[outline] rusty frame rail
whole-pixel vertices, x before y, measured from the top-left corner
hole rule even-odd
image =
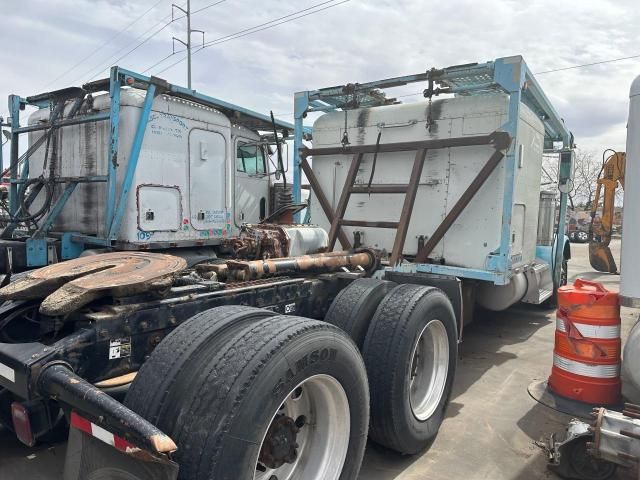
[[[483,135],[464,137],[457,137],[445,139],[428,140],[411,142],[399,142],[376,145],[375,144],[365,145],[357,145],[342,147],[332,147],[310,148],[304,147],[300,149],[300,154],[302,158],[306,158],[310,156],[331,155],[348,155],[380,153],[391,153],[407,151],[415,151],[423,149],[430,150],[445,148],[472,146],[494,144],[499,145],[504,143],[509,135],[505,132],[496,132],[487,135]]]

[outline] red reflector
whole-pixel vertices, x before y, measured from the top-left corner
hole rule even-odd
[[[75,428],[84,432],[90,434],[92,433],[91,422],[77,414],[74,410],[71,415],[70,423],[71,427]]]
[[[17,402],[13,402],[11,405],[11,412],[14,429],[17,437],[21,442],[30,447],[35,446],[35,438],[32,431],[28,410],[21,404]]]

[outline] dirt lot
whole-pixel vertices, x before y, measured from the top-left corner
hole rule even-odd
[[[455,386],[447,417],[437,438],[431,448],[420,455],[403,457],[373,445],[368,447],[360,480],[447,480],[454,479],[477,480],[528,480],[557,478],[546,469],[544,456],[534,443],[554,432],[562,432],[569,418],[537,403],[527,394],[527,386],[534,380],[546,379],[551,369],[554,328],[554,311],[522,306],[502,313],[483,315],[466,330],[461,350]],[[61,477],[64,457],[64,444],[44,445],[35,451],[24,448],[8,432],[0,430],[0,479],[5,480],[49,480]],[[588,263],[586,245],[573,244],[569,274],[570,282],[579,277],[601,281],[607,288],[618,290],[618,275],[604,275],[592,271]],[[623,339],[638,316],[638,312],[624,309],[623,314]],[[633,478],[629,472],[618,472],[617,480],[627,480]],[[619,242],[613,242],[614,257],[619,258]]]

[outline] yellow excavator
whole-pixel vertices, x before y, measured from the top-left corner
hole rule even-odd
[[[615,196],[618,184],[624,189],[626,156],[624,152],[619,152],[608,150],[604,153],[613,152],[603,164],[598,180],[594,199],[591,208],[591,221],[589,231],[589,257],[591,266],[597,271],[609,273],[617,273],[617,266],[609,247],[612,235],[612,230],[614,218]],[[602,196],[602,202],[599,222],[595,222]]]

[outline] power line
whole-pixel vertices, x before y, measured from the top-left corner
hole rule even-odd
[[[277,18],[272,20],[238,32],[208,42],[199,48],[201,49],[210,44],[233,36],[239,34],[264,26],[295,15],[335,1],[336,0],[328,0],[285,16]],[[162,63],[174,55],[187,51],[186,49],[175,51],[155,63],[141,73],[145,73]],[[222,2],[219,1],[201,8],[193,12],[195,14]],[[173,65],[166,68],[168,69],[181,62],[177,62]],[[157,73],[163,73],[166,70],[163,70]]]
[[[107,65],[111,65],[113,64],[112,60],[117,57],[120,53],[128,48],[131,44],[127,44],[108,57],[84,72],[71,83],[75,83],[87,77],[98,68],[101,69],[96,73],[101,73],[106,67],[103,66]],[[132,43],[137,41],[142,38],[158,26],[164,22],[172,16],[168,15],[163,18],[163,19],[156,23],[134,39]],[[170,24],[171,22],[165,24],[164,28]],[[149,39],[144,39],[143,43],[147,41]]]
[[[131,44],[127,44],[115,51],[115,54],[112,53],[110,57],[108,57],[92,67],[75,79],[72,83],[75,83],[87,77],[98,68],[100,68],[99,73],[105,69],[104,65],[110,65],[114,62],[111,61],[121,52],[127,49]],[[167,15],[161,20],[157,22],[149,28],[135,38],[132,43],[137,41],[142,38],[150,32],[159,25],[166,21],[171,15]]]
[[[238,34],[243,34],[246,32],[253,31],[254,30],[297,15],[327,4],[333,3],[336,0],[327,0],[329,1],[324,1],[306,8],[281,17],[273,19],[267,22],[227,35],[205,43],[205,46],[210,46],[223,40],[237,35],[244,36]],[[335,4],[325,8],[316,10],[308,14],[308,15],[339,5]],[[300,15],[300,16],[290,20],[289,21],[306,16],[306,15]],[[347,2],[339,2],[343,4]],[[281,23],[287,23],[286,21]],[[270,26],[276,26],[275,24]]]
[[[145,73],[151,70],[173,56],[173,55],[181,53],[188,50],[184,49],[183,50],[175,51],[156,62],[141,72],[141,73]],[[215,2],[204,6],[191,12],[191,15],[194,15],[208,9],[221,3],[223,3],[228,0],[219,0]],[[172,20],[174,21],[179,20],[186,17],[186,15],[183,15]]]
[[[604,64],[607,64],[627,60],[640,58],[640,54],[637,55],[629,56],[589,63],[576,65],[543,71],[534,73],[534,75],[540,75],[581,68]],[[396,96],[396,98],[402,98],[414,96],[423,95],[424,92],[420,91],[422,92],[418,92]]]
[[[175,43],[176,41],[184,45],[187,51],[187,86],[191,91],[192,85],[192,33],[202,33],[202,42],[204,46],[206,31],[192,28],[192,14],[202,11],[206,9],[225,2],[227,0],[220,0],[200,9],[195,12],[192,12],[191,7],[191,0],[187,0],[186,10],[176,5],[172,4],[172,17],[173,15],[173,9],[176,8],[184,13],[187,19],[186,24],[186,41],[174,36],[172,39],[172,53],[175,53]]]
[[[114,58],[127,47],[118,50],[115,55],[108,60],[108,62],[102,62],[92,68],[84,74],[81,78],[88,76],[91,72],[95,72],[91,79],[94,78],[104,71],[108,66],[116,64],[123,59],[135,51],[174,22],[188,16],[184,15],[172,18],[172,15],[167,15],[160,21],[140,35],[134,40],[134,42],[139,40],[146,35],[157,26],[165,22],[160,28],[149,35],[124,54],[117,58]],[[218,5],[227,1],[228,0],[218,0],[194,11],[190,14],[196,14]],[[158,64],[170,57],[171,55],[157,63]],[[98,67],[103,67],[97,71],[94,70]],[[167,21],[170,17],[171,21]],[[105,67],[102,65],[108,65]]]
[[[193,15],[194,15],[210,8],[226,1],[227,0],[219,0],[215,2],[195,10],[190,13]],[[185,17],[180,17],[183,18]]]
[[[186,51],[186,49],[182,50],[180,50],[176,52],[173,52],[169,54],[160,60],[156,62],[141,72],[143,74],[148,72],[156,67],[162,63],[176,54],[181,53]]]
[[[580,68],[592,66],[612,63],[627,60],[640,58],[640,54],[630,56],[617,58],[595,62],[583,64],[575,65],[567,67],[559,68],[535,73],[535,75],[540,75],[562,71]]]
[[[193,52],[193,56],[206,48],[233,40],[284,24],[340,5],[348,2],[352,0],[343,0],[337,3],[332,3],[336,0],[330,0],[316,4],[312,6],[272,20],[219,38],[206,43],[201,47]],[[160,74],[185,61],[187,57],[184,57],[156,73]],[[332,4],[321,8],[316,8],[329,3]]]
[[[159,0],[126,26],[89,53],[70,68],[57,77],[46,85],[42,90],[48,89],[53,84],[74,70],[84,62],[96,53],[112,42],[122,34],[147,15],[165,0]]]
[[[173,23],[173,19],[163,25],[157,30],[147,37],[125,53],[113,61],[109,61],[109,64],[112,65],[116,64],[123,59],[135,51],[146,43],[152,38]],[[106,68],[102,68],[95,73],[89,80],[91,80],[100,75]]]
[[[151,70],[176,54],[179,54],[188,50],[184,49],[183,50],[175,51],[161,59],[142,71],[143,74]],[[200,8],[191,12],[191,15],[194,15],[210,8],[226,1],[227,0],[219,0],[215,2]],[[185,17],[187,15],[184,15],[173,20],[175,21]]]

